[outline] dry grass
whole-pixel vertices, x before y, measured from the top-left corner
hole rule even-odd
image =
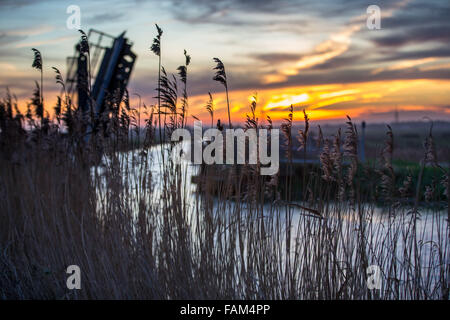
[[[85,140],[89,117],[76,110],[66,98],[61,99],[61,123],[42,116],[38,123],[32,115],[21,115],[14,106],[14,100],[8,95],[0,105],[0,297],[4,299],[267,299],[449,299],[449,243],[448,216],[435,206],[423,206],[421,201],[425,190],[432,195],[426,199],[449,208],[448,172],[433,162],[439,175],[434,186],[426,186],[406,180],[398,194],[416,200],[414,205],[402,204],[401,197],[386,197],[383,211],[377,205],[375,190],[393,190],[397,188],[392,179],[391,154],[393,132],[389,132],[381,169],[386,179],[370,179],[357,156],[357,130],[349,117],[345,138],[338,131],[331,141],[321,143],[322,168],[313,169],[299,177],[291,170],[285,180],[277,175],[267,178],[259,174],[260,165],[224,166],[206,166],[200,173],[201,193],[190,192],[190,168],[173,162],[166,154],[176,145],[155,143],[156,129],[162,135],[169,135],[172,130],[184,125],[188,105],[186,89],[183,89],[182,112],[177,104],[175,79],[171,80],[162,68],[158,89],[158,106],[140,111],[110,96],[99,125]],[[66,267],[73,264],[79,265],[82,273],[82,290],[66,289]],[[379,265],[382,271],[382,290],[369,290],[367,286],[367,269],[368,265]],[[286,137],[288,159],[292,162],[292,112],[281,128]],[[147,117],[144,139],[137,144],[129,138],[137,129],[137,118]],[[262,128],[255,116],[256,98],[246,127]],[[292,194],[292,184],[296,180],[302,180],[301,195]],[[430,161],[430,138],[423,165]],[[308,131],[305,127],[300,138],[306,144]],[[309,126],[309,119],[305,113],[305,126]]]

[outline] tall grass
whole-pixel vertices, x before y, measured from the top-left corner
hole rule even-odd
[[[357,160],[358,132],[349,117],[344,138],[339,130],[333,137],[322,137],[321,167],[310,166],[298,177],[292,163],[292,125],[295,120],[293,107],[281,128],[285,138],[285,151],[289,161],[287,175],[260,176],[260,164],[229,167],[225,165],[207,166],[199,170],[174,161],[168,154],[178,146],[173,143],[158,144],[155,138],[156,129],[166,135],[185,124],[187,92],[183,87],[183,100],[179,106],[176,81],[161,66],[158,81],[158,106],[135,108],[129,104],[128,94],[121,100],[110,94],[100,117],[101,129],[93,131],[90,140],[84,139],[87,122],[67,97],[61,99],[61,121],[53,121],[43,114],[47,127],[34,123],[35,114],[22,115],[9,94],[0,105],[0,297],[7,299],[43,298],[48,299],[241,299],[449,299],[449,240],[448,217],[442,213],[449,201],[448,172],[436,163],[430,130],[422,164],[436,166],[440,175],[433,186],[426,187],[407,179],[399,188],[394,182],[392,164],[394,134],[389,127],[385,146],[376,174]],[[73,264],[81,268],[82,290],[69,290],[66,286],[66,267]],[[265,126],[257,118],[257,101],[254,97],[244,127],[274,130],[270,116]],[[367,284],[369,264],[381,268],[382,289],[370,290]],[[304,110],[305,129],[298,136],[306,150],[310,120]],[[301,195],[295,194],[292,183],[301,179]],[[197,174],[197,192],[193,191],[189,180]],[[145,137],[137,147],[132,132]],[[212,95],[207,107],[213,125]],[[144,133],[138,127],[140,117],[145,117]],[[57,81],[64,87],[62,75],[57,71]],[[402,200],[414,197],[412,204]],[[158,27],[158,42],[162,33]],[[165,117],[161,123],[162,107]]]

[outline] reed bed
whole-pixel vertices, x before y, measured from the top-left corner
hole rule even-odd
[[[444,299],[449,300],[450,249],[449,244],[449,172],[437,162],[431,129],[427,137],[419,176],[397,182],[392,163],[394,151],[394,132],[387,127],[386,145],[378,161],[369,165],[358,163],[358,132],[350,117],[345,130],[329,137],[319,134],[320,166],[308,166],[298,175],[292,167],[292,141],[297,138],[305,150],[309,142],[307,133],[313,129],[306,111],[302,115],[304,127],[298,135],[292,132],[293,108],[281,127],[288,168],[287,175],[260,176],[260,164],[205,166],[201,169],[173,161],[169,154],[177,145],[168,141],[173,130],[185,126],[188,115],[187,68],[191,60],[185,51],[186,62],[178,69],[182,85],[182,99],[178,99],[177,79],[168,75],[161,65],[162,30],[157,26],[158,34],[150,49],[159,57],[160,73],[158,79],[158,105],[131,107],[127,92],[122,100],[111,93],[102,114],[84,113],[75,107],[66,94],[63,77],[56,68],[56,79],[63,89],[52,119],[45,112],[42,88],[38,83],[26,115],[21,113],[13,96],[8,93],[0,105],[0,298],[5,299]],[[274,130],[270,117],[263,122],[256,117],[257,101],[256,96],[245,120],[245,128]],[[69,290],[66,286],[66,267],[76,264],[81,268],[82,290]],[[372,265],[379,266],[381,271],[381,289],[369,289],[367,268]],[[228,85],[223,62],[216,58],[215,79],[224,85],[229,110]],[[436,169],[435,183],[427,186],[422,183],[429,166]],[[213,98],[210,94],[205,108],[214,124]],[[37,50],[34,66],[42,73],[42,58]],[[300,193],[292,188],[295,181],[301,181]],[[139,119],[145,119],[146,128],[139,128]],[[193,176],[197,177],[197,186],[191,184]],[[229,115],[228,126],[233,127]]]

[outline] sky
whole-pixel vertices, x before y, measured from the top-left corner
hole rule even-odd
[[[257,115],[262,119],[268,115],[275,120],[286,118],[290,104],[294,107],[294,120],[302,120],[301,110],[306,109],[312,120],[341,121],[348,114],[354,119],[376,122],[392,122],[397,109],[400,121],[421,120],[425,116],[435,120],[450,120],[450,5],[448,1],[412,0],[394,1],[326,0],[322,1],[284,0],[275,1],[261,0],[172,0],[160,1],[126,0],[71,1],[57,0],[0,0],[0,95],[4,96],[7,87],[19,100],[20,109],[24,110],[34,87],[34,81],[40,79],[39,72],[31,67],[33,56],[32,48],[37,48],[43,54],[44,72],[44,96],[47,109],[50,113],[59,92],[52,67],[56,67],[66,74],[66,57],[72,55],[80,34],[75,30],[67,29],[66,22],[70,15],[66,12],[69,5],[79,5],[81,12],[81,28],[86,31],[92,28],[117,36],[124,31],[138,57],[128,89],[136,105],[136,92],[147,105],[155,104],[158,64],[158,59],[149,49],[156,33],[155,22],[163,29],[162,44],[162,63],[168,73],[176,73],[176,68],[184,63],[183,49],[192,57],[188,72],[189,114],[206,121],[208,117],[205,107],[210,91],[214,99],[215,117],[226,121],[226,102],[223,87],[213,80],[213,57],[219,57],[225,63],[230,93],[232,122],[242,122],[250,109],[251,96],[257,94]],[[368,5],[378,5],[381,11],[381,28],[372,30],[367,27]]]

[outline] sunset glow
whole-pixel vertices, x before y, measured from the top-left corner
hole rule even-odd
[[[436,80],[403,80],[361,83],[355,84],[342,84],[283,88],[283,94],[279,94],[280,90],[276,89],[261,90],[257,92],[259,114],[270,115],[271,119],[278,120],[286,118],[291,104],[298,113],[297,121],[302,119],[301,109],[306,109],[313,120],[341,120],[349,115],[357,119],[384,118],[392,122],[395,110],[405,115],[404,120],[420,119],[430,113],[440,114],[445,117],[450,111],[446,105],[441,106],[435,103],[440,100],[445,101],[450,99],[450,81]],[[233,98],[231,102],[234,112],[232,118],[238,121],[250,112],[250,101],[245,106],[240,102],[248,100],[248,93],[244,91],[233,91]],[[191,98],[191,113],[202,119],[207,119],[207,115],[202,115],[208,97],[205,94]],[[226,101],[223,94],[216,94],[216,118],[226,118]],[[408,113],[414,114],[413,117],[405,117]]]

